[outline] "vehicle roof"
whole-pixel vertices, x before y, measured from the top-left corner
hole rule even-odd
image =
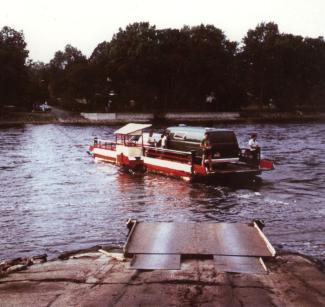
[[[216,132],[220,131],[227,132],[233,132],[233,130],[229,129],[224,129],[207,127],[191,126],[171,126],[173,127],[169,127],[166,129],[175,132],[185,132],[200,133],[204,134],[206,132]]]

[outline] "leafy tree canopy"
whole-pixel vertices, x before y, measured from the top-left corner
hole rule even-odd
[[[23,33],[6,26],[5,25],[0,32],[0,68],[1,66],[0,75],[0,107],[4,104],[23,104],[22,98],[24,94],[25,88],[28,81],[28,77],[26,65],[26,60],[28,56],[28,51],[26,48],[26,44]]]
[[[47,64],[36,62],[29,60],[23,33],[4,26],[0,32],[0,105],[13,103],[27,106],[36,101],[51,99],[52,103],[59,103],[68,108],[74,108],[76,100],[84,102],[83,108],[95,111],[113,110],[118,111],[164,111],[175,110],[192,111],[207,110],[222,111],[239,110],[248,103],[263,108],[270,105],[280,110],[294,110],[302,105],[311,109],[324,107],[325,99],[325,43],[323,37],[311,38],[280,32],[277,24],[273,22],[264,22],[248,30],[240,45],[228,39],[222,30],[212,25],[185,26],[180,29],[159,29],[147,22],[136,22],[118,30],[111,40],[99,43],[88,59],[77,47],[67,44],[63,50],[57,51],[51,61]],[[213,102],[208,109],[207,96]]]

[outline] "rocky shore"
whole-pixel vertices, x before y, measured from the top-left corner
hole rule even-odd
[[[325,277],[323,264],[315,261],[302,255],[285,253],[280,254],[274,258],[264,260],[270,272],[266,275],[216,272],[212,259],[189,259],[182,262],[181,270],[158,270],[146,271],[129,269],[130,260],[123,257],[122,251],[99,247],[95,247],[89,250],[67,253],[52,261],[47,261],[44,255],[32,258],[16,260],[10,264],[6,262],[0,263],[0,306],[97,306],[249,306],[325,306]]]

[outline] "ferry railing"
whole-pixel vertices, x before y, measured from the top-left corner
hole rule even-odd
[[[133,141],[117,141],[116,144],[119,145],[123,145],[129,147],[143,147],[143,145]]]
[[[98,148],[110,150],[115,150],[116,148],[116,142],[114,142],[110,140],[99,139],[95,138],[94,141],[94,148]]]
[[[193,162],[193,153],[191,152],[186,152],[168,149],[156,147],[148,146],[144,146],[144,155],[148,157],[157,158],[185,163],[190,164],[194,163]]]

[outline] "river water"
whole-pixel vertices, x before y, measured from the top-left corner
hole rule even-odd
[[[253,219],[263,219],[266,225],[264,231],[272,243],[276,248],[299,252],[324,260],[325,230],[325,124],[310,123],[306,124],[240,124],[229,125],[225,127],[234,129],[242,146],[246,144],[249,132],[256,131],[263,149],[264,157],[273,158],[276,164],[276,169],[261,176],[262,180],[225,185],[219,184],[188,183],[180,180],[153,174],[134,175],[121,171],[116,166],[104,163],[97,163],[86,153],[88,145],[96,135],[109,139],[113,137],[112,133],[118,127],[96,126],[29,125],[0,128],[0,260],[9,258],[47,253],[51,259],[64,251],[90,247],[96,245],[122,245],[126,238],[127,232],[125,223],[128,218],[135,218],[142,221],[188,221],[249,222]]]

